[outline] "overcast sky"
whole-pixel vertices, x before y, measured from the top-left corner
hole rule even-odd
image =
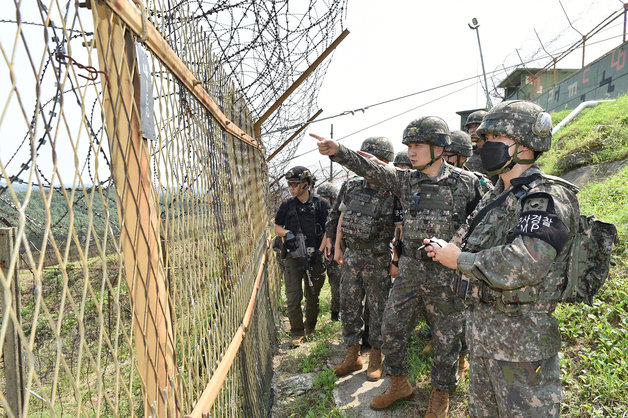
[[[486,105],[477,35],[468,25],[474,17],[478,19],[480,40],[490,87],[502,81],[514,66],[533,57],[543,58],[526,65],[541,68],[551,61],[541,49],[535,30],[550,53],[556,55],[582,37],[577,31],[585,35],[605,18],[624,7],[620,0],[562,0],[562,4],[575,30],[571,28],[558,0],[529,0],[522,2],[501,0],[479,1],[423,1],[411,0],[383,2],[372,0],[349,0],[346,24],[350,34],[336,49],[319,95],[318,104],[324,111],[320,118],[334,115],[476,76],[480,77],[357,112],[311,125],[306,131],[329,137],[332,123],[335,138],[353,149],[359,148],[362,140],[370,136],[386,136],[392,140],[397,152],[407,148],[401,144],[402,131],[411,120],[424,115],[436,115],[446,120],[451,129],[459,129],[460,118],[455,111],[480,108]],[[585,53],[585,62],[589,63],[620,43],[623,30],[623,18],[619,18],[604,31],[588,42]],[[304,164],[315,170],[322,164],[327,169],[330,163],[316,152],[308,152],[315,148],[315,140],[306,135],[298,149],[295,164]],[[581,48],[559,63],[558,68],[580,68],[582,59]]]

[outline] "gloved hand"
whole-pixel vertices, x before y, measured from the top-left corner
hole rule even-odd
[[[294,251],[298,248],[298,244],[294,233],[290,231],[288,231],[285,236],[285,241],[284,245],[287,250],[290,251]]]

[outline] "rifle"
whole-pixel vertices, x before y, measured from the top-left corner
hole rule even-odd
[[[298,229],[295,240],[296,248],[287,250],[291,255],[292,258],[304,258],[305,262],[306,271],[306,275],[308,279],[308,284],[312,290],[314,290],[313,277],[311,262],[311,258],[316,256],[321,252],[317,249],[312,253],[308,255],[307,250],[305,236],[302,231],[301,222],[295,207],[292,212],[297,220]],[[284,244],[284,248],[286,247]]]

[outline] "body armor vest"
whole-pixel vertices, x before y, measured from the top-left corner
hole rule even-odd
[[[459,174],[454,172],[449,176],[445,182],[437,183],[419,183],[413,198],[413,203],[404,210],[404,228],[403,235],[404,243],[414,248],[423,245],[423,239],[435,236],[449,241],[464,222],[466,218],[466,199],[455,199],[456,190]]]
[[[376,189],[363,187],[359,190],[351,194],[351,199],[345,211],[341,228],[344,237],[351,240],[370,241],[380,241],[388,243],[392,238],[394,231],[393,215],[394,207],[394,194],[380,189]]]

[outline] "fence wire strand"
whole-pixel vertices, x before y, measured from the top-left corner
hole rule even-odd
[[[242,343],[209,413],[213,416],[264,416],[268,413],[280,285],[275,258],[267,255],[271,210],[268,179],[283,171],[298,142],[267,166],[265,158],[285,140],[284,132],[254,139],[254,122],[298,77],[342,29],[347,0],[310,1],[297,5],[287,1],[259,2],[149,0],[145,2],[42,0],[4,5],[0,12],[0,136],[0,211],[0,251],[0,343],[4,348],[0,379],[0,411],[9,416],[181,416],[192,412],[238,331],[252,294],[256,295],[253,313]],[[327,67],[323,63],[263,126],[263,133],[302,120],[315,111],[316,92]],[[161,59],[166,44],[194,79],[189,85],[179,71]],[[120,4],[142,19],[139,28],[127,23],[115,9]],[[261,280],[256,288],[255,281],[264,258]],[[157,35],[164,49],[151,47]]]

